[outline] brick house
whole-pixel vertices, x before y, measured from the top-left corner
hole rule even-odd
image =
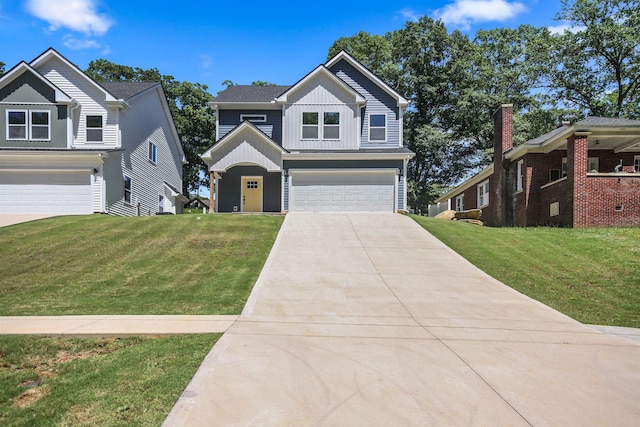
[[[527,226],[546,225],[568,227],[640,226],[640,121],[632,120],[590,117],[573,124],[566,122],[554,130],[513,148],[512,105],[502,105],[494,114],[495,137],[494,148],[494,163],[447,193],[436,201],[458,211],[476,208],[482,209],[482,221],[491,226]]]

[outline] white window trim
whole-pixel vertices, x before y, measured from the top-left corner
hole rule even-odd
[[[321,139],[325,140],[329,140],[336,141],[340,140],[341,128],[341,116],[340,112],[336,111],[327,111],[322,113],[323,120],[322,127],[322,135]],[[325,127],[330,127],[339,129],[338,130],[338,137],[336,138],[329,138],[325,137]],[[338,124],[326,124],[325,121],[325,114],[337,114],[338,116]]]
[[[159,213],[163,213],[165,208],[165,199],[166,199],[165,195],[161,194],[159,194],[158,201],[158,211]]]
[[[152,164],[157,165],[157,145],[151,141],[149,139],[148,144],[148,154],[149,160]]]
[[[588,173],[592,173],[592,170],[596,169],[596,172],[599,172],[599,157],[588,157],[587,166],[587,171]],[[594,168],[589,168],[590,164],[591,166],[592,161],[595,162],[596,167]]]
[[[368,142],[377,143],[386,143],[388,140],[388,134],[387,130],[388,128],[387,123],[388,125],[388,119],[386,114],[372,113],[370,113],[368,117],[369,130],[368,131]],[[379,129],[383,128],[384,130],[385,136],[383,140],[372,140],[371,137],[371,131],[372,127],[374,129]],[[371,123],[371,118],[372,114],[374,116],[384,116],[385,118],[385,125],[384,127],[376,126],[372,126]]]
[[[133,205],[133,182],[132,178],[126,175],[124,175],[123,183],[124,187],[124,192],[123,199],[124,203],[131,205]],[[127,202],[127,190],[126,185],[127,179],[130,183],[128,193],[129,191],[129,199]]]
[[[302,111],[301,116],[301,123],[302,127],[301,140],[313,141],[322,139],[321,138],[320,129],[320,112],[316,111]],[[305,124],[304,121],[304,115],[308,113],[312,113],[317,114],[318,118],[318,123],[316,124]],[[304,131],[305,127],[311,127],[314,126],[317,128],[317,137],[315,138],[305,138],[304,135]]]
[[[516,192],[520,192],[524,190],[524,161],[520,159],[517,163],[517,171]]]
[[[51,110],[39,110],[17,109],[7,109],[5,114],[6,124],[6,141],[28,141],[43,142],[51,140]],[[41,128],[45,125],[33,124],[32,113],[46,113],[48,118],[46,127],[47,127],[47,138],[33,138],[33,126]],[[14,112],[25,113],[25,121],[24,125],[9,125],[9,114]],[[11,138],[9,130],[11,126],[24,126],[25,130],[25,138]]]
[[[90,144],[94,143],[98,144],[99,143],[104,143],[104,136],[105,118],[103,115],[97,114],[87,114],[84,121],[85,127],[85,141]],[[88,134],[90,129],[95,130],[100,129],[101,133],[101,140],[88,140]],[[88,117],[101,117],[101,127],[88,127]]]
[[[640,173],[640,155],[634,155],[634,172],[639,173]]]
[[[456,197],[456,204],[455,209],[458,213],[459,212],[464,210],[464,194],[462,194]]]
[[[488,206],[490,202],[489,197],[489,180],[485,180],[477,186],[477,200],[478,208],[482,208]],[[483,192],[482,197],[482,205],[481,202],[481,188]]]
[[[6,112],[6,137],[7,141],[25,141],[29,140],[29,110],[15,109],[7,109]],[[24,126],[25,130],[25,138],[10,138],[10,134],[9,130],[10,126],[9,121],[9,113],[25,113],[25,121],[24,125],[11,125],[14,126]]]
[[[48,110],[29,110],[28,118],[29,124],[29,140],[34,141],[51,141],[51,112]],[[44,127],[44,125],[34,125],[32,122],[32,113],[47,113],[47,138],[33,138],[33,126],[40,127]]]
[[[266,123],[267,119],[267,115],[265,114],[241,114],[240,116],[240,120],[241,122],[246,120],[255,123]]]

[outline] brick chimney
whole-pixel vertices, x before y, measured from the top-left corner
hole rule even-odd
[[[490,208],[493,218],[493,225],[500,226],[505,225],[506,221],[506,171],[504,165],[504,153],[513,148],[513,104],[504,104],[494,112],[494,172],[490,186]]]

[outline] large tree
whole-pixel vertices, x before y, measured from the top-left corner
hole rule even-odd
[[[182,82],[175,80],[173,76],[163,75],[155,68],[147,69],[136,68],[113,63],[103,58],[90,62],[85,74],[98,81],[161,82],[188,162],[183,168],[183,190],[185,194],[196,193],[201,185],[208,185],[209,179],[206,165],[199,156],[214,142],[215,128],[215,118],[213,110],[207,105],[213,96],[207,91],[207,86],[199,83]]]
[[[551,35],[543,42],[551,48],[544,57],[549,68],[547,85],[555,101],[579,109],[585,115],[592,115],[612,117],[640,118],[640,0],[562,0],[562,6],[557,18],[568,22],[573,27],[559,35]]]
[[[1,61],[0,62],[0,75],[1,77],[4,73],[5,69],[5,63]]]

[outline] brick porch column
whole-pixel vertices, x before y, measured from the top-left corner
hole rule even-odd
[[[587,138],[590,132],[577,132],[568,138],[567,143],[567,177],[570,205],[572,211],[572,226],[575,228],[582,228],[587,226],[587,219],[588,197],[586,192],[587,186],[588,144]]]
[[[493,215],[492,225],[499,226],[505,225],[506,219],[506,172],[504,168],[504,153],[513,147],[513,104],[504,104],[494,112],[494,152],[493,156],[494,168],[493,178],[490,181],[490,190],[489,207]]]

